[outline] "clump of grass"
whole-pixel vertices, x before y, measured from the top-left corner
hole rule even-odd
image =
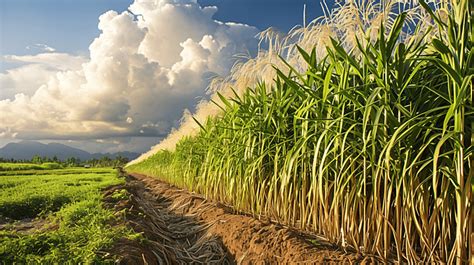
[[[116,201],[124,200],[128,199],[130,195],[127,191],[126,189],[121,189],[114,191],[111,196],[112,199]]]
[[[462,264],[472,259],[472,233],[473,137],[474,111],[472,103],[472,83],[474,62],[471,5],[467,0],[454,2],[420,3],[419,10],[428,16],[413,17],[410,12],[382,13],[374,18],[380,27],[365,34],[331,36],[322,57],[318,47],[304,48],[294,45],[300,59],[282,59],[283,67],[275,67],[274,82],[263,82],[242,92],[234,91],[232,96],[217,93],[216,107],[223,109],[221,115],[198,123],[200,129],[196,135],[182,138],[172,151],[162,150],[143,161],[128,166],[126,170],[154,175],[174,184],[200,192],[210,198],[234,205],[238,209],[258,215],[266,215],[293,226],[322,234],[335,243],[365,253],[373,253],[402,262],[442,262]],[[380,10],[387,11],[398,4],[380,2]]]
[[[41,165],[42,169],[49,170],[55,169],[59,169],[63,167],[61,164],[54,162],[45,162],[47,163],[42,163]]]

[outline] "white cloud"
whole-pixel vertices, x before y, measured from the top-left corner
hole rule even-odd
[[[7,55],[3,56],[2,60],[6,62],[12,63],[29,64],[38,64],[51,69],[58,70],[78,70],[81,68],[82,64],[86,62],[86,59],[80,56],[76,56],[65,53],[40,53],[35,55],[25,55],[21,56],[13,55]]]
[[[85,58],[62,53],[44,53],[42,54],[21,56],[11,55],[2,56],[1,60],[6,62],[20,64],[20,66],[12,69],[7,70],[3,73],[0,73],[0,100],[9,99],[13,99],[16,94],[22,93],[31,97],[37,89],[48,82],[50,78],[54,78],[59,71],[76,70],[81,69],[81,64],[87,62]]]
[[[55,52],[56,50],[56,49],[45,44],[38,43],[36,44],[30,45],[25,48],[28,50],[38,50],[42,52]]]
[[[42,139],[104,139],[114,137],[149,136],[164,136],[182,115],[184,109],[194,107],[199,99],[206,96],[205,89],[212,75],[226,75],[234,61],[233,55],[256,47],[256,28],[241,24],[219,22],[212,19],[217,7],[200,7],[194,0],[158,0],[154,1],[136,0],[130,7],[131,12],[117,13],[111,10],[100,16],[98,26],[102,33],[90,44],[90,59],[58,53],[45,53],[32,56],[4,56],[4,60],[26,63],[24,65],[0,74],[1,89],[0,102],[0,133],[17,132],[17,138]]]

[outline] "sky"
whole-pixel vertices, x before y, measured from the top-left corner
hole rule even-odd
[[[186,108],[192,111],[196,104],[207,96],[205,90],[212,76],[226,76],[234,62],[236,53],[255,53],[258,41],[254,38],[258,32],[269,27],[275,27],[284,32],[303,22],[303,5],[306,4],[306,15],[308,22],[321,14],[320,1],[299,0],[186,0],[7,0],[0,0],[0,146],[22,140],[40,140],[44,142],[61,142],[93,152],[111,152],[125,150],[143,152],[166,136],[172,128],[177,126]]]

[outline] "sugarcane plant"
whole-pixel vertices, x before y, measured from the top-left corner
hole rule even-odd
[[[302,71],[281,57],[285,70],[276,66],[274,82],[262,82],[230,97],[219,94],[215,104],[222,109],[222,114],[199,124],[199,134],[181,139],[174,151],[160,151],[142,162],[129,166],[126,170],[153,175],[255,215],[268,217],[297,228],[320,234],[342,247],[365,253],[375,253],[383,258],[407,262],[442,262],[463,264],[472,261],[473,231],[473,137],[474,109],[472,104],[474,65],[472,3],[468,0],[444,3],[445,17],[439,12],[433,12],[430,4],[420,1],[436,27],[427,29],[406,22],[408,14],[403,12],[395,16],[388,31],[380,24],[376,41],[369,36],[354,36],[355,44],[349,48],[336,38],[330,40],[324,57],[319,58],[316,48],[308,50],[296,47],[306,69]]]

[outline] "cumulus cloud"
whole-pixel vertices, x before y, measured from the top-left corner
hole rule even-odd
[[[165,137],[172,126],[176,125],[184,110],[195,106],[199,99],[206,96],[205,91],[210,76],[226,75],[234,62],[233,54],[246,52],[257,47],[255,36],[258,29],[247,25],[215,21],[212,17],[217,7],[200,7],[195,0],[136,0],[125,13],[110,11],[100,16],[98,27],[102,33],[90,44],[90,59],[57,53],[44,53],[33,56],[4,56],[4,60],[22,62],[26,64],[0,75],[2,91],[0,98],[0,135],[13,134],[20,139],[104,139],[116,137],[151,136]]]
[[[18,67],[7,70],[3,73],[0,73],[0,100],[9,99],[14,99],[15,94],[24,94],[30,96],[32,96],[39,87],[46,84],[50,78],[53,78],[58,71],[79,70],[82,64],[86,62],[85,58],[78,56],[74,56],[63,53],[41,53],[43,54],[21,56],[11,55],[3,56],[0,60],[9,63],[13,63],[19,65]]]

